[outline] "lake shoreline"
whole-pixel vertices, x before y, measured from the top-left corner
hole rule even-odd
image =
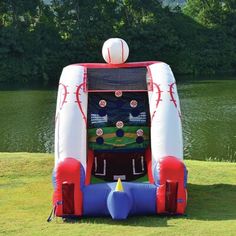
[[[54,153],[50,153],[36,152],[26,152],[22,151],[16,152],[12,152],[0,151],[0,158],[1,156],[10,157],[19,156],[21,157],[25,155],[27,156],[29,155],[40,156],[38,157],[45,156],[51,156],[54,160]],[[223,164],[221,163],[232,164],[236,164],[236,161],[230,161],[224,160],[220,161],[220,160],[209,159],[203,160],[191,159],[184,157],[183,161],[186,162],[187,161],[196,162],[203,162],[216,163]]]
[[[198,81],[203,80],[224,80],[222,81],[229,80],[236,80],[236,72],[232,71],[228,72],[219,72],[212,74],[191,74],[185,73],[187,74],[181,73],[174,73],[177,83],[185,82],[189,82],[189,83]],[[8,82],[0,81],[0,91],[11,91],[20,90],[18,91],[25,90],[58,90],[59,79],[58,77],[58,83],[57,83],[50,85],[47,84],[43,85],[37,83],[33,84],[31,83],[23,84],[18,82],[14,82],[12,85],[12,81]],[[222,79],[222,77],[227,77],[227,79]]]
[[[236,103],[235,105],[236,95],[235,91],[236,85],[236,77],[222,77],[222,80],[210,80],[210,79],[190,81],[186,80],[177,81],[177,85],[181,108],[184,144],[184,155],[185,159],[217,161],[236,162]],[[54,136],[57,89],[49,90],[41,90],[38,88],[34,90],[23,90],[1,91],[0,96],[1,105],[0,108],[0,128],[1,132],[0,143],[0,151],[13,152],[20,152],[24,151],[28,152],[51,153],[54,151]]]

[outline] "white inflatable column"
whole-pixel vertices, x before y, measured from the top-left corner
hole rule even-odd
[[[152,169],[155,181],[157,183],[159,179],[159,161],[163,158],[169,156],[173,156],[181,160],[183,159],[183,144],[182,135],[181,116],[178,96],[174,76],[168,64],[162,63],[157,63],[152,65],[148,68],[152,79],[153,91],[148,91],[150,111],[151,121],[151,141],[152,163]]]
[[[88,94],[84,91],[85,87],[85,78],[86,68],[79,66],[75,65],[71,65],[64,68],[61,75],[58,92],[56,113],[55,142],[55,167],[63,160],[68,157],[74,158],[80,161],[86,172],[87,138],[87,123],[86,119],[87,113]]]

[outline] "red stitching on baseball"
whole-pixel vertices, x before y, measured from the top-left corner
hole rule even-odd
[[[156,88],[157,89],[156,93],[158,96],[156,102],[156,110],[153,112],[151,120],[152,118],[152,121],[155,115],[160,101],[162,101],[161,97],[161,93],[164,91],[161,91],[160,87],[161,86],[153,82],[153,88]]]
[[[108,59],[109,65],[111,63],[111,59],[110,52],[109,48],[107,48],[108,52]]]
[[[61,110],[64,104],[65,102],[66,104],[66,98],[69,93],[68,92],[67,87],[69,87],[61,83],[58,85],[61,86],[59,85],[63,86],[64,92],[63,96],[64,95],[63,101],[60,107]]]
[[[174,82],[173,83],[169,85],[169,89],[170,88],[168,92],[169,92],[171,98],[170,101],[172,101],[174,105],[178,112],[180,118],[181,118],[181,114],[179,109],[178,108],[177,104],[176,99],[175,99],[173,94],[174,94],[173,88],[175,87],[173,86],[177,84]]]
[[[78,87],[77,85],[76,96],[76,103],[77,103],[81,113],[82,113],[83,120],[85,121],[85,125],[87,126],[87,119],[84,113],[81,103],[82,103],[80,99],[80,95],[81,95],[79,92],[82,87],[86,85],[83,83],[81,83]]]

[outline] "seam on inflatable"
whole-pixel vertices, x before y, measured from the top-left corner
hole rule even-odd
[[[60,105],[58,113],[56,115],[55,120],[57,120],[57,118],[65,103],[67,103],[66,99],[68,94],[69,94],[68,90],[67,89],[68,86],[64,85],[63,83],[59,83],[59,87],[62,86],[64,90],[64,94],[63,95],[64,97],[62,103]]]
[[[68,86],[64,85],[63,83],[59,83],[59,88],[61,85],[64,90],[64,92],[63,96],[64,96],[61,104],[60,105],[58,113],[56,115],[55,119],[55,123],[58,123],[57,141],[57,164],[60,159],[59,145],[60,141],[60,122],[59,115],[60,117],[60,112],[62,109],[64,105],[67,101],[66,100],[67,96],[69,93],[67,89]]]
[[[57,138],[57,164],[60,159],[59,144],[60,136],[59,132],[60,128],[60,122],[59,113],[56,121],[58,123]]]

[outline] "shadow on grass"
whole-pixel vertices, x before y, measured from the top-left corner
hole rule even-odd
[[[95,224],[99,224],[116,225],[127,226],[131,226],[156,227],[165,227],[169,226],[167,224],[168,217],[156,216],[130,216],[128,219],[124,220],[112,220],[111,217],[87,217],[80,219],[64,219],[64,222],[69,223],[76,223]]]
[[[236,220],[236,185],[220,184],[208,185],[204,185],[188,184],[188,196],[187,219],[208,220],[206,221],[212,220],[216,221],[217,220],[221,221],[222,220]]]
[[[158,227],[168,227],[168,220],[173,219],[183,218],[191,220],[204,220],[208,221],[212,220],[216,221],[227,220],[236,220],[236,185],[219,184],[211,185],[204,185],[188,184],[188,203],[186,215],[180,216],[134,216],[130,217],[126,220],[122,221],[115,221],[108,217],[88,217],[80,219],[66,219],[65,222],[68,223],[81,223],[100,224],[104,224],[128,226]]]

